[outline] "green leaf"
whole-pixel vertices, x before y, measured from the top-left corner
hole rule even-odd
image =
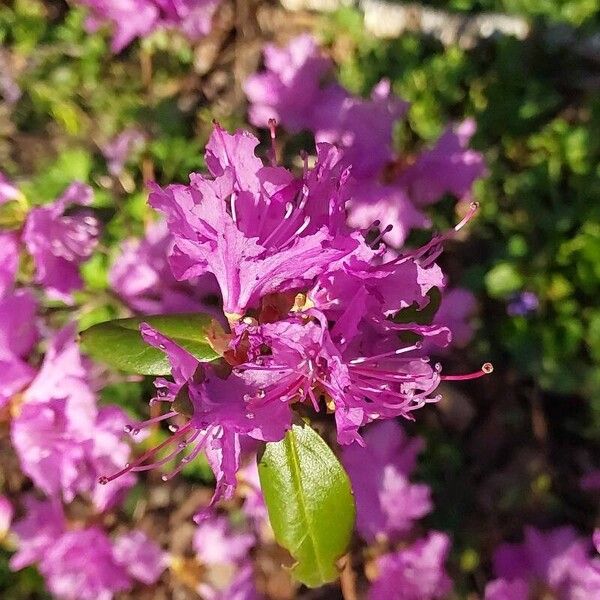
[[[346,552],[352,533],[355,516],[355,504],[348,476],[332,451],[320,436],[307,424],[293,426],[282,441],[267,443],[258,465],[260,480],[270,520],[277,542],[289,551],[296,563],[292,568],[293,575],[307,586],[316,587],[335,580],[339,574],[335,562]]]
[[[124,371],[147,375],[170,375],[170,364],[162,351],[147,344],[143,339],[139,331],[140,324],[146,322],[179,345],[201,361],[210,361],[218,356],[209,344],[206,337],[206,331],[211,322],[211,318],[205,314],[195,313],[191,314],[167,315],[157,315],[115,320],[97,324],[80,333],[82,349],[93,358]]]

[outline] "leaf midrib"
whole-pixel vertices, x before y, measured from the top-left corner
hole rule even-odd
[[[293,471],[294,480],[297,485],[299,493],[298,495],[300,507],[307,525],[307,536],[310,541],[316,561],[318,571],[322,580],[327,579],[327,575],[323,568],[318,550],[318,545],[312,528],[313,522],[309,516],[309,512],[304,499],[304,490],[302,485],[301,470],[297,455],[297,452],[294,428],[287,437],[289,442],[286,445],[286,452],[291,460]],[[297,549],[300,549],[301,543]]]

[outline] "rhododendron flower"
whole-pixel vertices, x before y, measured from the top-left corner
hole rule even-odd
[[[444,568],[450,547],[450,540],[447,535],[439,532],[430,532],[426,538],[417,541],[407,548],[399,551],[381,556],[377,560],[378,576],[369,591],[369,600],[432,600],[445,598],[451,589],[451,582]]]
[[[28,495],[25,499],[26,513],[24,518],[14,523],[11,529],[18,538],[18,550],[12,557],[10,561],[11,570],[18,570],[38,562],[44,558],[48,550],[64,532],[65,526],[65,519],[62,506],[57,499],[38,500]]]
[[[49,204],[32,209],[29,214],[23,232],[23,241],[28,251],[32,255],[36,269],[35,281],[43,286],[49,297],[69,303],[72,301],[71,292],[82,287],[82,282],[78,269],[79,264],[91,255],[96,245],[99,230],[96,218],[85,212],[71,216],[65,216],[65,211],[73,206],[88,206],[92,200],[92,189],[80,183],[72,183],[60,198]]]
[[[185,281],[210,272],[217,280],[230,330],[216,336],[224,359],[203,365],[179,345],[144,323],[140,328],[145,341],[167,353],[174,381],[156,379],[157,399],[170,404],[169,410],[136,428],[169,419],[174,435],[120,471],[102,478],[105,483],[124,473],[160,466],[189,448],[180,465],[167,478],[171,477],[204,450],[218,481],[213,500],[230,497],[235,486],[242,440],[279,441],[290,427],[296,403],[316,411],[334,411],[339,443],[363,442],[358,429],[372,421],[397,417],[412,418],[413,411],[440,398],[435,392],[441,379],[470,379],[492,371],[489,363],[471,375],[447,376],[421,352],[423,338],[442,347],[450,343],[450,332],[443,324],[421,325],[400,319],[403,309],[428,306],[431,288],[445,285],[441,270],[435,262],[446,239],[464,226],[476,212],[476,204],[451,232],[434,237],[427,245],[407,253],[388,253],[379,236],[366,244],[364,231],[351,230],[344,221],[350,181],[339,150],[321,143],[315,166],[296,177],[284,168],[264,165],[254,152],[259,140],[246,133],[228,134],[217,125],[206,148],[206,162],[213,178],[192,174],[189,186],[154,187],[149,203],[165,214],[174,241],[170,261],[175,276]],[[387,484],[398,493],[400,480],[392,477]]]
[[[533,292],[526,291],[515,295],[511,298],[507,306],[507,313],[511,316],[528,316],[536,312],[539,307],[539,297]]]
[[[202,312],[217,315],[217,307],[219,303],[219,290],[214,276],[209,273],[185,282],[178,282],[174,277],[167,260],[173,241],[164,222],[157,222],[149,227],[143,240],[126,240],[123,244],[123,251],[113,264],[109,274],[109,282],[117,294],[134,310],[144,314],[192,312]]]
[[[40,501],[30,496],[25,499],[26,511],[25,517],[14,524],[12,529],[18,539],[18,552],[10,559],[11,570],[18,570],[33,564],[37,564],[49,590],[56,598],[67,600],[111,600],[115,594],[133,588],[133,579],[150,585],[157,581],[165,567],[165,557],[159,547],[142,532],[134,531],[120,536],[113,543],[103,529],[95,526],[83,529],[69,530],[61,504],[54,499]]]
[[[126,163],[130,155],[141,147],[145,140],[144,134],[140,131],[134,128],[128,128],[120,133],[101,148],[103,154],[107,162],[108,170],[111,175],[118,177],[123,171]]]
[[[38,375],[24,394],[19,412],[11,422],[11,437],[23,470],[41,490],[51,496],[62,496],[68,503],[79,493],[89,493],[97,507],[102,510],[113,504],[135,480],[131,474],[106,488],[98,484],[98,478],[103,472],[120,468],[129,461],[129,445],[122,440],[124,427],[129,421],[121,410],[115,407],[97,408],[94,393],[90,386],[88,368],[74,339],[73,327],[67,327],[54,336]]]
[[[134,530],[118,536],[114,541],[112,550],[115,562],[124,568],[131,577],[146,585],[154,584],[160,577],[167,565],[167,555],[142,531]]]
[[[166,28],[179,30],[191,40],[197,40],[211,31],[213,15],[221,0],[79,0],[81,4],[88,6],[92,11],[86,22],[87,31],[96,31],[106,20],[114,25],[114,33],[111,47],[113,52],[118,53],[138,37],[144,37],[158,29]]]
[[[20,391],[33,380],[36,371],[26,363],[26,359],[37,341],[38,335],[36,320],[37,302],[29,290],[19,290],[0,298],[0,368],[3,374],[2,388],[0,390],[0,407],[10,400],[12,396]]]
[[[413,484],[408,479],[414,469],[418,453],[423,449],[423,440],[419,438],[409,440],[400,426],[395,421],[386,421],[369,426],[364,434],[365,448],[355,444],[343,448],[342,461],[350,477],[355,497],[357,514],[357,530],[364,539],[370,542],[382,536],[393,537],[409,531],[415,521],[429,513],[432,508],[429,486],[422,484]]]
[[[495,553],[493,563],[495,576],[499,579],[487,584],[485,596],[486,600],[503,600],[507,598],[527,598],[529,593],[536,589],[545,588],[559,597],[571,600],[600,597],[600,557],[591,558],[589,554],[590,543],[580,538],[572,527],[561,527],[544,533],[532,527],[526,527],[524,541],[520,544],[502,544]],[[508,595],[514,591],[516,596]]]
[[[193,547],[198,559],[202,564],[211,566],[230,563],[239,563],[247,557],[249,550],[255,545],[255,537],[249,533],[237,533],[232,530],[226,517],[214,517],[205,520],[199,524],[194,535]]]
[[[335,83],[327,82],[325,76],[331,74],[333,63],[322,55],[313,37],[304,35],[292,40],[287,48],[268,46],[265,50],[265,72],[251,76],[246,82],[244,88],[250,101],[250,120],[255,125],[265,127],[273,117],[292,131],[308,129],[314,133],[316,141],[334,143],[342,149],[347,164],[351,165],[355,184],[348,208],[349,223],[354,227],[368,228],[374,221],[380,221],[386,228],[383,239],[397,247],[402,245],[411,229],[428,227],[432,224],[423,212],[423,208],[449,194],[468,200],[473,182],[484,174],[483,155],[467,148],[476,124],[471,119],[447,128],[431,149],[426,149],[415,156],[398,156],[393,149],[393,129],[395,122],[406,114],[408,105],[393,95],[388,81],[383,80],[374,88],[370,99],[355,97]]]

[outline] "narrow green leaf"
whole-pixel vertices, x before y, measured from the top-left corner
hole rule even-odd
[[[355,516],[355,504],[348,476],[332,451],[320,436],[307,424],[293,426],[282,441],[267,443],[258,466],[261,485],[275,537],[279,544],[288,550],[296,562],[292,569],[294,576],[307,586],[316,587],[335,580],[339,574],[335,562],[346,552],[352,533]]]
[[[82,349],[93,358],[124,371],[147,375],[170,375],[170,365],[163,352],[145,343],[139,331],[140,324],[146,322],[171,339],[201,361],[210,361],[218,356],[208,343],[206,337],[206,331],[212,319],[204,314],[194,313],[192,314],[166,315],[157,315],[115,320],[97,324],[80,333]]]

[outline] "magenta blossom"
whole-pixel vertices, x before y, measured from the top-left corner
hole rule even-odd
[[[265,50],[265,71],[250,77],[243,86],[250,101],[250,120],[254,125],[264,127],[274,118],[291,131],[307,129],[313,132],[316,142],[334,143],[342,149],[347,164],[351,165],[355,183],[348,209],[348,221],[353,227],[368,228],[376,220],[385,228],[384,239],[398,248],[402,245],[411,229],[428,227],[432,224],[422,210],[448,193],[461,200],[469,199],[473,182],[484,174],[483,156],[467,147],[475,129],[475,122],[469,119],[446,130],[431,149],[426,149],[415,156],[398,156],[393,147],[393,125],[407,113],[408,105],[393,95],[388,81],[383,80],[374,89],[369,99],[352,96],[348,91],[331,81],[332,62],[323,55],[312,36],[303,35],[291,41],[287,48],[268,46]]]
[[[237,533],[232,531],[226,517],[215,517],[205,520],[198,525],[193,540],[193,547],[200,562],[205,565],[211,566],[232,563],[239,563],[247,557],[249,550],[255,545],[255,539],[253,535],[248,533]]]
[[[99,485],[98,478],[104,471],[120,468],[128,462],[130,450],[128,444],[122,440],[124,427],[129,422],[120,408],[108,407],[98,410],[94,393],[90,385],[88,365],[81,355],[75,341],[73,328],[67,327],[55,336],[47,352],[40,371],[24,394],[20,411],[11,424],[11,437],[23,470],[42,491],[51,496],[62,496],[68,503],[79,493],[90,494],[97,507],[102,510],[113,504],[135,480],[131,474],[106,488]]]
[[[219,290],[214,276],[209,273],[185,282],[178,282],[173,276],[167,258],[173,245],[173,241],[164,222],[157,222],[149,227],[145,238],[141,240],[125,240],[121,254],[114,263],[109,274],[109,282],[117,294],[134,310],[143,314],[157,314],[191,312],[201,312],[218,315],[216,308],[219,303]]]
[[[13,524],[12,529],[18,540],[18,552],[11,557],[10,566],[12,570],[18,570],[42,560],[49,549],[64,532],[65,524],[65,518],[61,504],[55,499],[40,501],[29,495],[25,499],[26,517]]]
[[[132,578],[146,585],[156,584],[167,564],[167,556],[156,543],[151,540],[146,534],[138,530],[134,530],[119,536],[114,540],[112,551],[115,562],[126,570]]]
[[[444,565],[450,549],[450,540],[447,535],[439,532],[430,532],[426,538],[417,541],[407,548],[399,551],[381,556],[377,561],[378,576],[369,591],[369,600],[435,600],[447,597],[451,589],[451,582],[445,570]]]
[[[0,392],[0,407],[6,404],[12,396],[19,392],[32,381],[35,375],[35,370],[25,362],[38,339],[36,320],[37,302],[29,290],[19,290],[0,297],[0,367],[3,373],[3,383]]]
[[[342,460],[351,480],[357,508],[357,530],[364,539],[371,541],[383,536],[392,537],[408,532],[415,521],[429,513],[432,508],[429,486],[422,484],[413,484],[408,480],[415,466],[417,454],[423,449],[423,442],[419,437],[409,440],[400,426],[392,420],[371,425],[364,434],[365,448],[355,444],[343,448]]]
[[[600,557],[591,558],[589,554],[590,543],[578,537],[577,533],[570,527],[561,527],[547,532],[543,532],[528,526],[525,530],[525,538],[522,544],[502,544],[494,554],[494,573],[498,579],[488,584],[485,594],[486,600],[525,599],[532,590],[545,588],[550,593],[567,600],[575,600],[600,597]],[[514,596],[507,595],[514,592]]]
[[[107,163],[109,173],[114,177],[118,177],[123,171],[126,163],[130,155],[138,150],[143,146],[145,139],[144,133],[134,128],[127,128],[116,136],[105,145],[101,149]]]
[[[221,0],[79,0],[80,3],[91,8],[91,13],[86,22],[87,31],[95,31],[105,22],[110,22],[115,27],[111,47],[113,52],[118,53],[135,39],[145,37],[159,29],[174,29],[180,31],[193,42],[211,31],[213,16]]]
[[[35,281],[43,286],[49,297],[68,303],[72,302],[72,291],[82,288],[82,281],[78,269],[79,264],[91,256],[96,245],[99,230],[96,218],[85,212],[71,216],[65,216],[65,211],[73,206],[88,206],[92,200],[92,189],[82,183],[72,183],[60,198],[49,204],[32,209],[27,218],[22,238],[28,252],[32,255],[36,269]]]
[[[448,376],[423,353],[423,340],[444,348],[452,338],[449,329],[441,324],[423,325],[405,321],[403,310],[427,307],[432,289],[444,286],[444,277],[436,261],[445,240],[459,230],[476,214],[476,204],[453,230],[433,238],[427,245],[407,253],[387,252],[380,235],[366,242],[368,232],[351,230],[344,221],[351,183],[338,149],[321,143],[315,166],[297,177],[281,167],[264,165],[254,152],[259,140],[242,131],[230,136],[217,125],[206,148],[206,162],[213,178],[192,174],[190,186],[155,187],[149,199],[152,205],[166,214],[169,230],[174,239],[170,262],[175,276],[186,281],[210,272],[219,284],[229,328],[213,337],[224,359],[204,365],[176,343],[144,323],[140,328],[145,341],[168,354],[173,380],[156,379],[157,399],[166,402],[169,410],[138,427],[169,419],[174,435],[121,470],[101,478],[106,483],[122,475],[163,465],[178,455],[183,456],[180,466],[164,478],[168,479],[204,450],[218,481],[213,501],[231,496],[235,486],[242,441],[279,441],[291,425],[295,404],[309,410],[333,412],[340,444],[363,443],[359,429],[372,421],[398,417],[411,418],[413,411],[439,399],[436,390],[442,379],[470,379],[492,372],[489,364],[468,375]],[[386,482],[390,495],[415,493],[417,489],[391,475]],[[406,529],[398,514],[389,529]],[[425,494],[417,499],[425,511]]]

